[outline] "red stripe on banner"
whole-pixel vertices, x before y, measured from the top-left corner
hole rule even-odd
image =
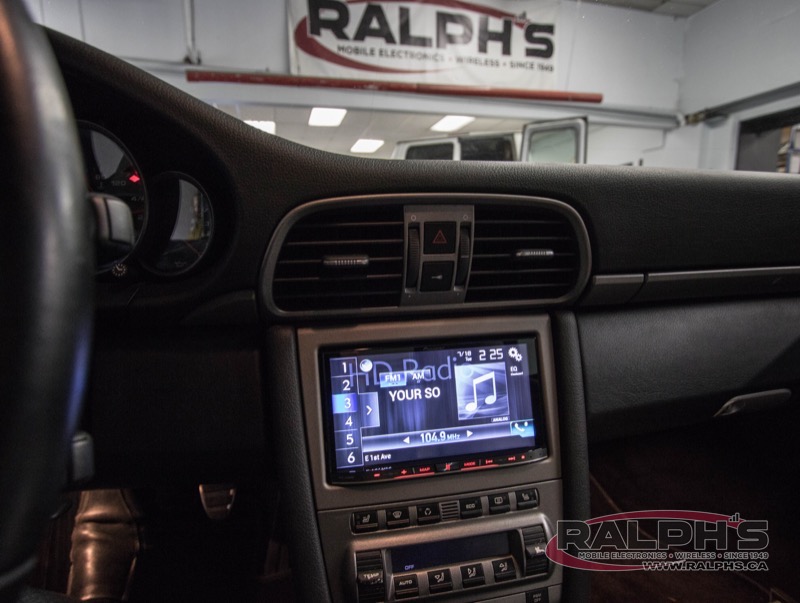
[[[213,82],[255,84],[300,87],[349,89],[451,96],[483,97],[487,98],[565,102],[577,102],[598,104],[603,101],[603,94],[593,93],[547,90],[533,90],[487,87],[412,83],[333,78],[268,74],[245,72],[224,72],[187,70],[186,76],[188,82]]]

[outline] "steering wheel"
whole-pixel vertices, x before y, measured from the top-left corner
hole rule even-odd
[[[87,373],[92,331],[93,251],[76,128],[61,75],[43,31],[31,22],[18,0],[0,1],[0,194],[3,203],[0,218],[0,600],[12,599],[19,584],[36,563],[35,552],[47,517],[55,510],[58,493],[66,477],[66,453],[79,415]]]

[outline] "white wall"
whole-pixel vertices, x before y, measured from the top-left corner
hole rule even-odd
[[[800,63],[797,58],[800,47],[800,2],[796,0],[721,0],[687,20],[684,50],[685,77],[681,89],[679,107],[684,112],[689,113],[775,89],[800,81]]]
[[[659,14],[567,0],[561,3],[558,26],[559,38],[559,88],[572,91],[599,92],[604,95],[603,103],[608,105],[669,110],[676,110],[678,105],[679,83],[683,76],[682,46],[685,20]]]
[[[181,61],[185,55],[186,46],[183,23],[183,9],[181,0],[24,0],[34,20],[116,55],[135,59]]]
[[[289,73],[289,55],[288,20],[285,0],[195,0],[196,22],[196,40],[204,64],[230,67],[245,70],[265,70],[272,73]]]
[[[679,105],[682,112],[690,113],[759,95],[800,82],[800,63],[796,57],[800,42],[800,2],[796,0],[721,0],[687,20],[684,48],[685,79],[682,84]],[[699,134],[696,167],[711,169],[735,169],[739,126],[742,121],[788,109],[800,105],[800,96],[767,102],[736,111],[726,118],[709,121],[695,127]]]
[[[588,133],[587,163],[605,165],[621,165],[629,163],[637,166],[640,159],[644,158],[646,150],[657,148],[664,144],[664,134],[662,130],[652,129],[634,128],[619,126],[590,125]]]
[[[565,0],[560,3],[556,34],[558,88],[571,91],[603,93],[605,104],[676,111],[678,100],[678,82],[682,76],[683,20],[657,14]],[[187,52],[182,0],[36,0],[25,0],[36,19],[120,57],[150,61],[181,62]],[[277,0],[238,0],[227,2],[216,0],[195,0],[196,41],[204,66],[289,73],[287,12],[285,2]]]
[[[705,126],[686,126],[664,133],[661,145],[652,147],[644,151],[642,155],[643,165],[648,167],[693,168],[700,167],[701,146]]]
[[[83,33],[81,17],[79,6],[79,0],[47,0],[43,1],[37,0],[25,0],[24,2],[33,20],[47,26],[79,39],[83,39]]]

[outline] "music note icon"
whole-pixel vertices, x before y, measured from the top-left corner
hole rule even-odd
[[[494,371],[491,371],[480,377],[475,378],[472,382],[473,390],[473,401],[468,403],[465,408],[469,412],[473,412],[478,409],[479,399],[478,386],[482,385],[481,389],[485,391],[483,400],[485,404],[490,405],[494,404],[497,400],[496,384]],[[491,394],[487,390],[488,386],[487,382],[491,382]]]

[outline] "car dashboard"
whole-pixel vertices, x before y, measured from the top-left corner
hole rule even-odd
[[[116,145],[113,176],[88,178],[91,191],[109,192],[129,203],[137,225],[137,245],[126,258],[100,265],[96,279],[96,337],[83,429],[95,440],[95,473],[88,487],[156,486],[166,483],[274,482],[283,503],[298,601],[394,601],[404,599],[530,601],[586,600],[589,577],[551,562],[545,552],[562,519],[589,519],[589,443],[706,422],[732,397],[795,389],[800,381],[800,237],[800,181],[790,176],[619,167],[371,160],[327,154],[256,130],[121,61],[63,35],[49,32],[82,134],[101,133]]]

